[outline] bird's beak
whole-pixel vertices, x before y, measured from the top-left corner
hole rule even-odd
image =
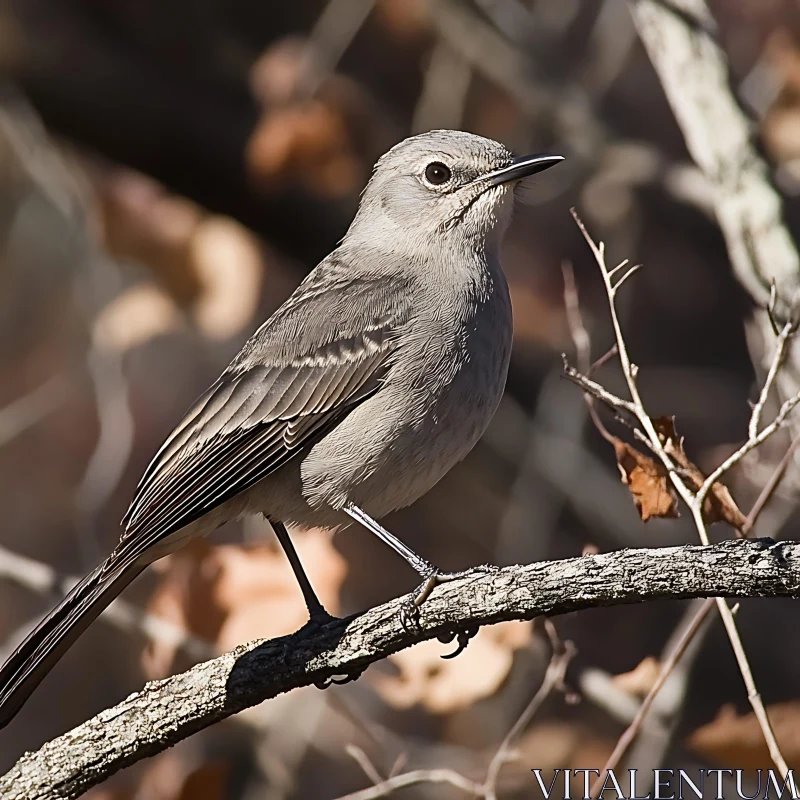
[[[541,155],[532,155],[513,158],[509,165],[482,176],[473,182],[477,183],[485,183],[492,187],[522,179],[546,170],[565,160],[562,155],[543,154]]]

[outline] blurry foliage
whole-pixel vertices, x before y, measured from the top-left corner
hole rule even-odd
[[[628,490],[637,495],[642,519],[673,514],[676,506],[662,474],[620,429],[614,444],[627,487],[575,388],[560,379],[559,351],[571,349],[559,262],[572,260],[582,309],[597,357],[611,341],[596,269],[566,210],[574,204],[614,254],[646,265],[626,289],[621,311],[649,407],[677,416],[700,470],[743,438],[753,375],[744,337],[749,302],[732,278],[703,179],[694,168],[621,0],[587,3],[540,0],[378,0],[364,20],[354,0],[297,0],[293,3],[5,0],[0,6],[0,424],[0,545],[78,574],[86,571],[116,542],[119,521],[142,471],[162,439],[248,336],[343,234],[376,157],[417,126],[456,125],[501,140],[518,151],[553,150],[569,156],[564,166],[526,192],[504,254],[515,311],[515,347],[507,395],[482,445],[428,496],[386,524],[441,567],[578,555],[583,550],[694,541],[686,520],[654,520],[643,530]],[[547,664],[546,646],[528,622],[485,628],[455,661],[439,659],[452,645],[429,643],[398,654],[346,687],[290,693],[204,732],[89,793],[94,800],[334,797],[367,781],[345,746],[356,743],[381,770],[450,767],[478,781],[501,741],[539,686]],[[521,737],[497,787],[502,797],[530,797],[530,768],[601,768],[631,714],[626,710],[651,687],[664,646],[683,611],[676,603],[598,610],[556,621],[561,634],[578,644],[568,680],[584,697],[577,705],[554,693]],[[160,562],[128,591],[127,598],[222,651],[251,638],[287,634],[305,623],[302,599],[283,555],[261,520],[248,520]],[[713,3],[736,80],[788,199],[787,217],[797,220],[800,153],[800,12],[791,0]],[[152,679],[185,667],[173,641],[147,640],[98,620],[42,686],[11,728],[0,733],[0,767]],[[747,706],[728,644],[717,625],[709,631],[657,721],[662,739],[647,739],[624,766],[767,766],[763,744]],[[298,550],[325,605],[344,615],[411,588],[414,578],[397,557],[362,530],[295,532]],[[738,621],[787,756],[797,761],[797,610],[789,603],[744,603]],[[10,583],[0,585],[0,643],[6,648],[51,602]],[[785,440],[731,478],[729,499],[749,509]],[[759,534],[794,537],[796,480],[788,480],[761,519]],[[622,384],[612,362],[601,371],[609,390]],[[727,500],[714,494],[712,513],[732,520]],[[590,668],[607,676],[599,685],[588,682]],[[431,796],[424,786],[406,796]]]

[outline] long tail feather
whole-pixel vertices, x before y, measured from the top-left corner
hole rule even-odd
[[[144,568],[135,563],[119,567],[113,555],[75,586],[69,593],[27,637],[0,668],[0,728],[5,727],[16,714],[30,695],[65,652],[77,639],[86,628]]]

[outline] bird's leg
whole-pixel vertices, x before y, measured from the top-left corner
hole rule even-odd
[[[347,514],[360,523],[403,557],[416,572],[428,582],[433,574],[439,572],[435,567],[408,547],[404,543],[373,519],[360,508],[351,504],[344,509]],[[420,604],[425,600],[436,584],[434,582],[420,600]]]
[[[489,564],[466,570],[454,572],[443,572],[417,554],[360,508],[351,504],[344,509],[348,515],[359,522],[403,557],[422,578],[422,582],[412,596],[411,603],[402,610],[404,623],[417,619],[419,608],[438,584],[465,577],[477,571],[490,572],[499,569]],[[468,642],[477,632],[476,627],[468,630],[439,637],[440,641],[447,642],[457,639],[458,649],[448,657],[453,657],[462,651]]]
[[[279,542],[285,553],[300,587],[308,610],[311,623],[322,624],[334,618],[326,610],[317,596],[304,569],[285,525],[281,522],[269,520]]]

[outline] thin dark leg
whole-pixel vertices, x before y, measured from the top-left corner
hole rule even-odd
[[[331,617],[318,598],[307,576],[284,523],[270,520],[270,522],[291,566],[302,592],[311,620]]]

